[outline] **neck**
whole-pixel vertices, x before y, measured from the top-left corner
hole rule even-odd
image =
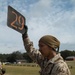
[[[48,58],[48,60],[52,59],[55,55],[56,57],[56,52],[52,52],[52,54],[51,52],[47,58]]]

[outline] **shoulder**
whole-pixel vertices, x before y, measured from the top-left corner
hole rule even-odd
[[[68,74],[69,75],[70,72],[68,67],[66,63],[63,61],[59,61],[61,62],[55,63],[54,72],[60,75],[62,74],[63,75],[67,75]]]
[[[68,67],[67,63],[63,60],[60,60],[55,63],[56,68],[61,70],[62,69],[66,70]]]

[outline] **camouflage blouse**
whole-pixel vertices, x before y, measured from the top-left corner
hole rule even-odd
[[[39,73],[41,74],[39,75],[71,75],[70,71],[67,65],[59,53],[54,57],[52,59],[48,60],[46,59],[48,58],[44,58],[40,52],[38,51],[40,50],[36,50],[33,46],[33,43],[28,39],[30,38],[25,38],[24,40],[23,38],[24,46],[29,56],[39,65],[41,69]]]

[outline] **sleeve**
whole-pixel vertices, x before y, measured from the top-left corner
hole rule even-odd
[[[42,61],[43,57],[39,51],[40,50],[38,50],[33,47],[33,43],[30,41],[29,37],[25,37],[27,38],[23,38],[23,40],[24,46],[28,54],[32,59],[35,63],[36,61],[38,65],[39,64],[40,65]]]
[[[2,70],[0,68],[0,75],[2,75]]]
[[[71,75],[70,71],[66,63],[57,63],[59,64],[55,65],[54,70],[53,70],[51,75]]]
[[[2,63],[0,61],[0,75],[1,75],[5,74],[6,70],[6,69],[2,67]]]

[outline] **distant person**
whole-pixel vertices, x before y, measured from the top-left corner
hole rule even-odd
[[[25,28],[26,32],[22,35],[24,44],[24,46],[29,56],[40,66],[41,70],[40,71],[40,75],[71,75],[70,71],[67,65],[64,61],[59,52],[59,48],[60,44],[59,40],[55,37],[51,35],[46,35],[40,38],[39,43],[38,41],[39,45],[38,43],[39,49],[40,50],[35,49],[33,46],[33,44],[30,40],[28,36],[27,31],[28,29],[26,25]],[[35,34],[34,37],[35,39]]]
[[[5,68],[2,67],[2,63],[0,61],[0,75],[4,75],[6,71]]]

